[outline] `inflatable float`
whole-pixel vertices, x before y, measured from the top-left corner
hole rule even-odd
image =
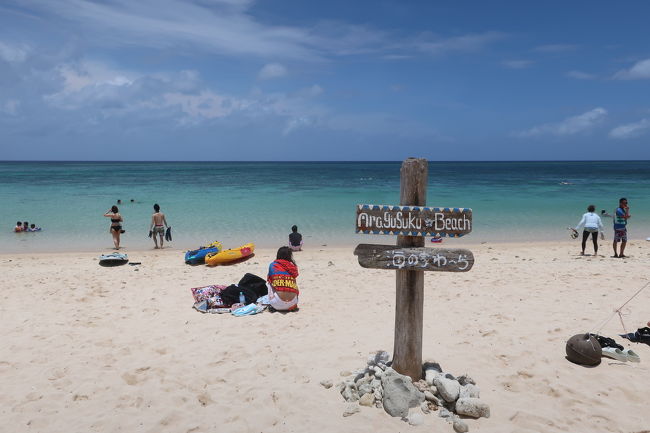
[[[116,266],[125,264],[128,262],[128,258],[127,254],[124,254],[115,252],[110,254],[102,254],[99,258],[99,264],[103,266]]]
[[[201,246],[195,250],[187,251],[185,254],[185,264],[200,264],[205,262],[206,255],[213,253],[218,253],[222,250],[222,246],[220,242],[216,241],[206,246]]]
[[[212,266],[214,265],[223,264],[235,261],[249,256],[254,253],[255,246],[253,243],[249,243],[237,248],[225,250],[217,253],[208,253],[205,257],[205,263]]]

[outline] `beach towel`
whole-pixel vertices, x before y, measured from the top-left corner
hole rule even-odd
[[[298,294],[299,292],[296,280],[299,274],[297,266],[293,263],[289,261],[281,259],[279,259],[272,262],[269,266],[269,270],[267,280],[273,287],[277,291],[281,291],[292,292]]]
[[[257,314],[263,311],[266,307],[262,306],[259,306],[253,303],[237,309],[231,312],[231,314],[238,317],[240,316],[244,316]]]
[[[211,285],[209,286],[199,287],[190,289],[193,297],[196,303],[201,303],[202,301],[206,301],[206,309],[219,308],[230,306],[232,304],[225,305],[221,295],[222,291],[227,287],[224,285]]]

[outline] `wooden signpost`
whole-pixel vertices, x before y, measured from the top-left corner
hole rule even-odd
[[[475,260],[471,251],[464,249],[418,248],[402,248],[394,246],[382,245],[361,244],[356,247],[354,254],[358,256],[359,263],[363,268],[391,269],[395,270],[400,269],[424,271],[465,272],[471,269]]]
[[[459,237],[470,232],[472,227],[472,210],[465,208],[432,208],[420,206],[365,205],[357,205],[357,233],[372,234],[382,234],[416,236],[434,236],[440,234],[444,234],[450,237]]]
[[[397,235],[397,245],[381,245],[359,244],[354,252],[363,268],[389,269],[396,271],[396,305],[393,368],[400,373],[409,376],[416,382],[422,375],[423,284],[425,271],[462,272],[470,271],[474,263],[473,253],[467,249],[424,248],[424,237],[434,235],[457,237],[467,234],[472,231],[472,210],[467,208],[425,208],[428,167],[426,159],[409,158],[403,162],[401,167],[400,206],[359,204],[356,211],[356,233]]]

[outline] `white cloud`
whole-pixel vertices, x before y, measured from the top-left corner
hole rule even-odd
[[[285,136],[300,128],[310,126],[314,123],[314,120],[308,117],[303,116],[299,117],[289,118],[282,133]]]
[[[510,61],[506,61],[502,62],[503,65],[508,68],[515,69],[522,69],[530,67],[534,62],[530,60],[508,60]]]
[[[637,62],[630,68],[619,71],[614,75],[614,79],[628,80],[641,79],[650,79],[650,59],[646,59]]]
[[[163,106],[178,106],[186,114],[190,117],[197,118],[214,119],[229,116],[234,112],[244,109],[248,104],[246,101],[219,95],[211,91],[203,91],[197,95],[178,93],[168,93],[162,96],[164,101]]]
[[[286,67],[281,64],[277,63],[271,63],[264,65],[261,69],[258,74],[258,78],[264,80],[282,77],[287,75],[287,71]]]
[[[119,100],[119,88],[131,86],[138,77],[135,73],[115,69],[98,62],[84,61],[79,63],[59,65],[56,69],[61,79],[61,89],[57,92],[43,96],[46,102],[65,109],[75,109],[94,106],[98,103],[106,104],[110,100],[112,105],[122,105],[125,103]]]
[[[69,93],[73,92],[77,92],[88,86],[99,86],[103,85],[122,86],[132,84],[135,74],[115,69],[103,64],[95,62],[86,61],[75,65],[68,64],[59,66],[58,70],[64,81],[64,87],[63,92]]]
[[[545,45],[542,45],[534,48],[534,51],[550,53],[558,53],[562,52],[575,51],[580,46],[572,44],[549,44]]]
[[[381,58],[408,58],[422,53],[433,55],[456,52],[472,52],[484,49],[488,44],[506,37],[503,33],[493,31],[448,37],[426,33],[413,37],[380,30],[370,26],[334,21],[319,21],[312,25],[273,25],[256,19],[252,10],[254,0],[122,0],[100,1],[69,0],[4,0],[18,8],[42,15],[52,27],[63,25],[68,31],[84,35],[84,40],[88,45],[114,48],[135,46],[157,49],[170,49],[217,53],[222,55],[255,56],[263,59],[313,61],[321,61],[336,56],[376,55]]]
[[[435,38],[428,34],[424,34],[414,43],[416,50],[433,55],[443,54],[449,52],[468,52],[481,50],[488,44],[504,38],[505,34],[498,32],[486,32],[479,34],[469,34],[455,37],[445,38]]]
[[[567,77],[583,80],[589,80],[594,79],[597,77],[595,75],[583,72],[581,71],[573,70],[566,73]]]
[[[650,118],[645,118],[640,121],[619,126],[611,130],[609,134],[610,138],[621,139],[627,139],[637,137],[642,135],[647,132],[650,128]]]
[[[315,84],[310,87],[302,90],[298,92],[298,95],[307,98],[311,98],[316,97],[320,95],[324,92],[323,88],[317,84]]]
[[[20,63],[26,60],[29,50],[29,48],[25,45],[11,45],[0,41],[0,59],[10,63]]]
[[[0,112],[3,112],[12,116],[17,114],[19,106],[20,106],[20,101],[14,99],[10,99],[0,106]]]
[[[570,117],[560,122],[554,123],[549,123],[534,127],[527,130],[516,132],[513,135],[520,137],[531,137],[545,135],[567,136],[589,131],[600,123],[607,116],[607,111],[603,108],[599,107],[579,115]]]
[[[97,44],[113,46],[132,46],[136,44],[142,47],[196,49],[224,54],[253,55],[264,57],[299,58],[314,59],[320,57],[313,48],[313,39],[305,29],[299,27],[273,26],[258,22],[248,13],[253,1],[223,0],[137,0],[116,0],[108,2],[94,2],[79,0],[59,0],[54,4],[48,0],[22,0],[14,2],[21,7],[37,11],[46,16],[63,19],[68,27],[80,26],[87,40]]]

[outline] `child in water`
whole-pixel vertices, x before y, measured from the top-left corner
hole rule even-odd
[[[15,229],[14,227],[14,232],[18,233],[23,231],[22,222],[18,221],[16,224]]]

